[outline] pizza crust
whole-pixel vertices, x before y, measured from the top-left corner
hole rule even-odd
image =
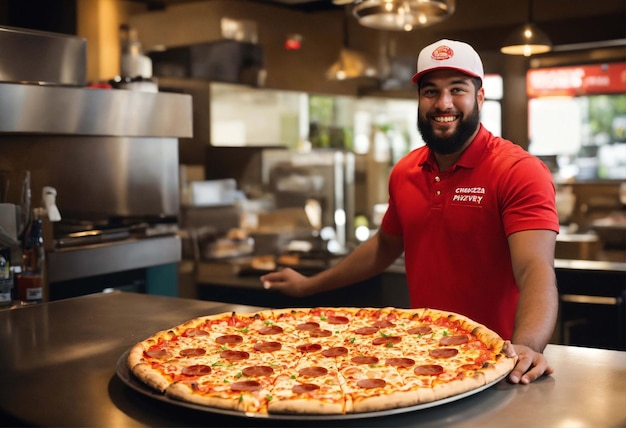
[[[318,400],[311,398],[297,398],[291,399],[271,400],[268,404],[268,410],[270,413],[291,414],[341,414],[345,413],[344,405],[344,401],[334,403],[326,401]]]
[[[151,366],[144,363],[140,363],[132,367],[132,373],[144,383],[162,393],[171,385],[171,381],[159,373],[153,370]]]
[[[129,353],[127,361],[128,368],[132,371],[134,368],[136,366],[144,361],[143,355],[144,349],[143,343],[138,343],[132,347]]]
[[[239,395],[229,396],[211,395],[207,395],[196,393],[188,385],[181,383],[175,383],[169,386],[165,392],[167,396],[173,399],[183,401],[210,407],[214,407],[227,410],[241,411],[245,410],[243,404],[243,400],[239,400]]]
[[[356,400],[353,403],[353,412],[369,412],[387,410],[396,408],[413,406],[419,403],[419,394],[415,391],[396,391],[388,394],[372,396]]]
[[[466,376],[462,379],[456,379],[452,381],[444,383],[438,383],[434,385],[433,392],[435,400],[441,400],[479,388],[486,384],[485,377],[481,372],[476,372],[469,376]]]
[[[502,377],[506,375],[512,371],[517,361],[517,358],[511,358],[506,356],[502,353],[496,355],[496,364],[490,364],[482,369],[481,372],[485,377],[485,383],[489,383],[493,382]]]

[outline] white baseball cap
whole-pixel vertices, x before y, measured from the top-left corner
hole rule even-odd
[[[412,78],[412,82],[416,83],[424,74],[437,69],[450,69],[457,70],[470,76],[484,79],[484,73],[481,59],[477,52],[468,44],[463,42],[444,39],[423,48],[418,57],[417,66],[417,72]]]

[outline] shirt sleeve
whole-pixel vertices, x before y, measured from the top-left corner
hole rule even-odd
[[[555,197],[556,192],[551,173],[545,164],[538,159],[530,156],[521,159],[510,168],[506,178],[500,183],[504,184],[501,189],[503,201],[501,206],[504,229],[507,236],[523,230],[552,230],[559,233],[559,223]]]
[[[397,179],[397,173],[393,169],[389,179],[388,186],[389,197],[388,200],[388,207],[383,217],[381,224],[381,229],[388,234],[395,236],[402,236],[403,232],[402,226],[399,220],[394,201],[394,184]]]

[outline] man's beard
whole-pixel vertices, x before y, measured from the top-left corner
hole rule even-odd
[[[433,126],[430,120],[418,114],[418,128],[426,145],[434,152],[440,154],[450,154],[459,151],[465,143],[472,135],[476,130],[480,122],[480,113],[476,102],[472,113],[466,118],[462,117],[461,121],[456,130],[450,137],[437,137],[433,130]]]

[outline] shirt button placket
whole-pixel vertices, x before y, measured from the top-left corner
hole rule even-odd
[[[441,177],[437,174],[434,178],[434,193],[435,197],[434,202],[434,206],[438,207],[442,207],[442,202],[440,197],[442,192],[441,189]]]

